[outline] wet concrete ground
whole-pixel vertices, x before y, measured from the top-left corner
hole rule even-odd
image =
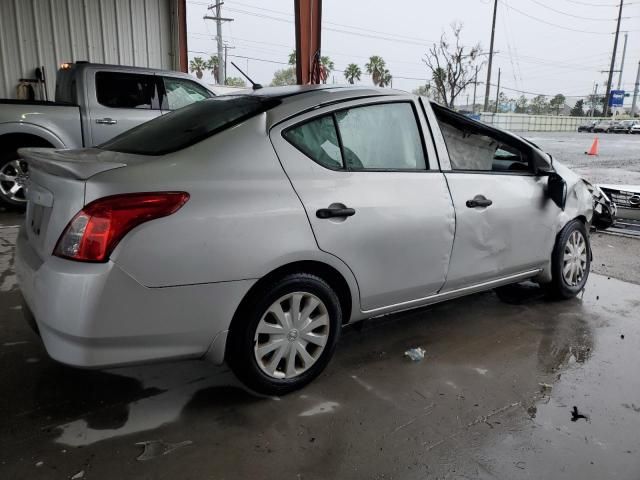
[[[616,280],[616,275],[640,284],[640,273],[627,265],[627,259],[640,253],[640,240],[598,234],[594,239],[594,268],[606,275],[591,275],[583,297],[568,302],[548,302],[534,286],[517,288],[501,297],[489,292],[425,309],[370,321],[360,329],[346,328],[334,358],[324,374],[304,390],[282,398],[260,398],[243,390],[228,370],[195,361],[102,371],[82,371],[51,362],[38,340],[21,319],[20,296],[12,269],[13,247],[19,216],[0,213],[0,450],[0,479],[66,479],[81,475],[84,479],[186,479],[287,478],[296,479],[356,478],[379,479],[493,478],[504,479],[638,479],[640,475],[640,376],[636,373],[640,358],[640,285]],[[425,360],[414,363],[402,357],[405,350],[418,345],[427,350]],[[137,460],[148,441],[162,441],[147,447],[145,460]]]
[[[640,185],[640,135],[566,132],[520,132],[518,133],[536,144],[566,165],[593,183],[626,184]],[[599,140],[599,156],[585,156],[596,136]]]

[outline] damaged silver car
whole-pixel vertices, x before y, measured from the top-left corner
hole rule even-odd
[[[318,376],[328,363],[344,324],[447,300],[525,280],[540,282],[555,298],[572,298],[582,290],[589,274],[591,257],[588,233],[593,213],[592,196],[586,184],[575,174],[529,142],[412,95],[388,89],[323,86],[264,88],[202,101],[145,123],[96,148],[79,150],[21,149],[31,173],[26,220],[17,241],[16,267],[28,317],[34,321],[49,354],[57,361],[83,367],[102,367],[175,358],[202,358],[218,364],[226,360],[241,379],[256,391],[279,395],[299,388]]]

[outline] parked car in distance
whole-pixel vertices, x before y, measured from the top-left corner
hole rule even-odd
[[[95,148],[75,150],[20,149],[32,172],[26,219],[17,239],[16,270],[25,303],[24,314],[35,323],[50,356],[63,363],[84,367],[102,367],[175,358],[204,358],[220,364],[225,358],[239,378],[253,389],[268,394],[283,394],[303,386],[317,376],[328,363],[344,324],[435,303],[529,279],[539,282],[554,298],[572,298],[583,289],[590,271],[591,254],[588,233],[593,214],[592,194],[579,176],[524,139],[473,120],[423,98],[390,89],[320,86],[264,88],[201,101],[141,125]]]
[[[640,186],[626,185],[614,185],[604,184],[606,185],[598,185],[608,197],[613,201],[617,208],[616,217],[619,218],[640,221]]]
[[[630,129],[629,133],[634,134],[640,133],[640,120],[636,120],[634,124]]]
[[[578,132],[593,132],[593,130],[594,126],[599,122],[597,121],[589,121],[589,122],[579,125],[577,129]]]
[[[633,120],[622,120],[624,121],[620,121],[615,125],[613,126],[612,131],[614,133],[630,133],[630,131],[633,125],[637,122]]]
[[[600,121],[593,127],[592,132],[597,133],[610,133],[612,130],[614,126],[614,122],[613,121],[603,120],[604,121]]]
[[[214,96],[210,89],[185,73],[134,67],[77,62],[62,65],[57,74],[55,102],[0,99],[0,205],[23,208],[26,202],[24,188],[28,175],[27,164],[18,157],[17,149],[24,147],[81,148],[100,144],[131,128],[168,112],[197,101]]]

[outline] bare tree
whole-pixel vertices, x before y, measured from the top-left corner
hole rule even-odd
[[[462,28],[462,23],[453,23],[451,27],[454,39],[453,44],[449,42],[444,32],[441,37],[439,42],[431,47],[426,54],[423,61],[432,74],[433,84],[439,98],[449,107],[453,107],[455,99],[470,84],[474,82],[475,67],[482,52],[480,44],[470,47],[462,46],[460,36]]]

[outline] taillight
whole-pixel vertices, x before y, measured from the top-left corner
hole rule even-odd
[[[69,223],[59,239],[54,251],[55,256],[86,262],[106,262],[113,250],[124,236],[135,227],[145,222],[170,215],[182,207],[189,198],[189,194],[185,192],[150,192],[115,195],[98,199],[85,206]]]

